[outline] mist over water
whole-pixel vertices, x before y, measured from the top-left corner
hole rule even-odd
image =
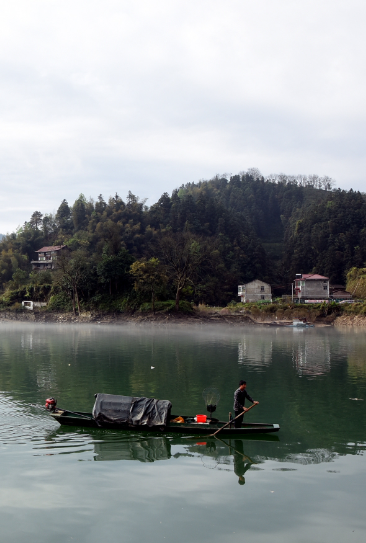
[[[366,534],[364,511],[366,420],[366,335],[362,329],[304,329],[253,327],[129,326],[10,324],[1,322],[0,327],[0,478],[0,517],[3,540],[11,542],[61,542],[77,540],[89,543],[120,540],[134,542],[144,537],[154,543],[158,541],[242,541],[244,537],[256,542],[299,541],[364,541]],[[171,401],[175,415],[206,413],[202,393],[206,387],[216,387],[221,395],[216,414],[227,421],[239,379],[247,379],[249,394],[261,403],[248,414],[249,421],[280,423],[279,436],[239,439],[190,438],[158,433],[152,435],[73,427],[61,428],[44,409],[45,398],[55,396],[59,407],[91,412],[96,392],[154,397]]]

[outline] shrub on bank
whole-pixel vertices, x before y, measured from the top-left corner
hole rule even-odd
[[[155,313],[159,312],[168,313],[175,311],[175,300],[170,300],[166,301],[160,302],[155,302]],[[188,302],[183,300],[179,302],[179,311],[183,313],[192,313],[193,311],[192,305]],[[143,303],[139,309],[142,312],[152,312],[152,303]]]
[[[57,294],[52,295],[50,299],[47,306],[47,310],[50,311],[58,311],[67,312],[72,311],[72,303],[70,299],[65,293],[61,292]]]
[[[20,303],[25,300],[40,301],[44,302],[47,301],[52,290],[52,284],[38,284],[40,285],[26,284],[28,285],[21,286],[17,288],[5,290],[2,296],[1,301],[1,305],[10,309],[16,303]]]
[[[340,314],[344,311],[344,305],[340,304],[336,302],[311,304],[285,303],[279,298],[277,303],[265,301],[243,303],[230,302],[227,307],[230,311],[243,313],[251,316],[258,320],[265,320],[270,319],[275,320],[293,320],[295,317],[300,319],[305,318],[311,321],[326,318],[330,321]]]
[[[10,310],[15,312],[28,311],[28,310],[24,308],[20,302],[16,302],[9,307]]]
[[[358,315],[365,316],[366,314],[366,302],[358,302],[360,303],[346,304],[342,304],[342,314],[347,315]]]

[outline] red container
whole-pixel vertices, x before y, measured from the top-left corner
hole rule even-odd
[[[207,419],[207,416],[205,415],[201,415],[203,414],[199,415],[199,413],[197,416],[196,414],[197,422],[199,422],[206,423]]]

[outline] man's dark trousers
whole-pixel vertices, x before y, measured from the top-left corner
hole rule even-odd
[[[244,416],[244,413],[243,415],[239,417],[234,421],[235,427],[236,428],[241,428]],[[235,411],[235,417],[236,417],[242,413],[242,411]]]

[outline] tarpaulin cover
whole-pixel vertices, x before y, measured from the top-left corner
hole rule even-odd
[[[172,404],[166,400],[159,400],[142,397],[134,397],[105,394],[97,394],[93,410],[93,417],[99,426],[107,426],[110,424],[119,424],[125,426],[137,426],[146,425],[150,427],[159,426],[166,426]]]

